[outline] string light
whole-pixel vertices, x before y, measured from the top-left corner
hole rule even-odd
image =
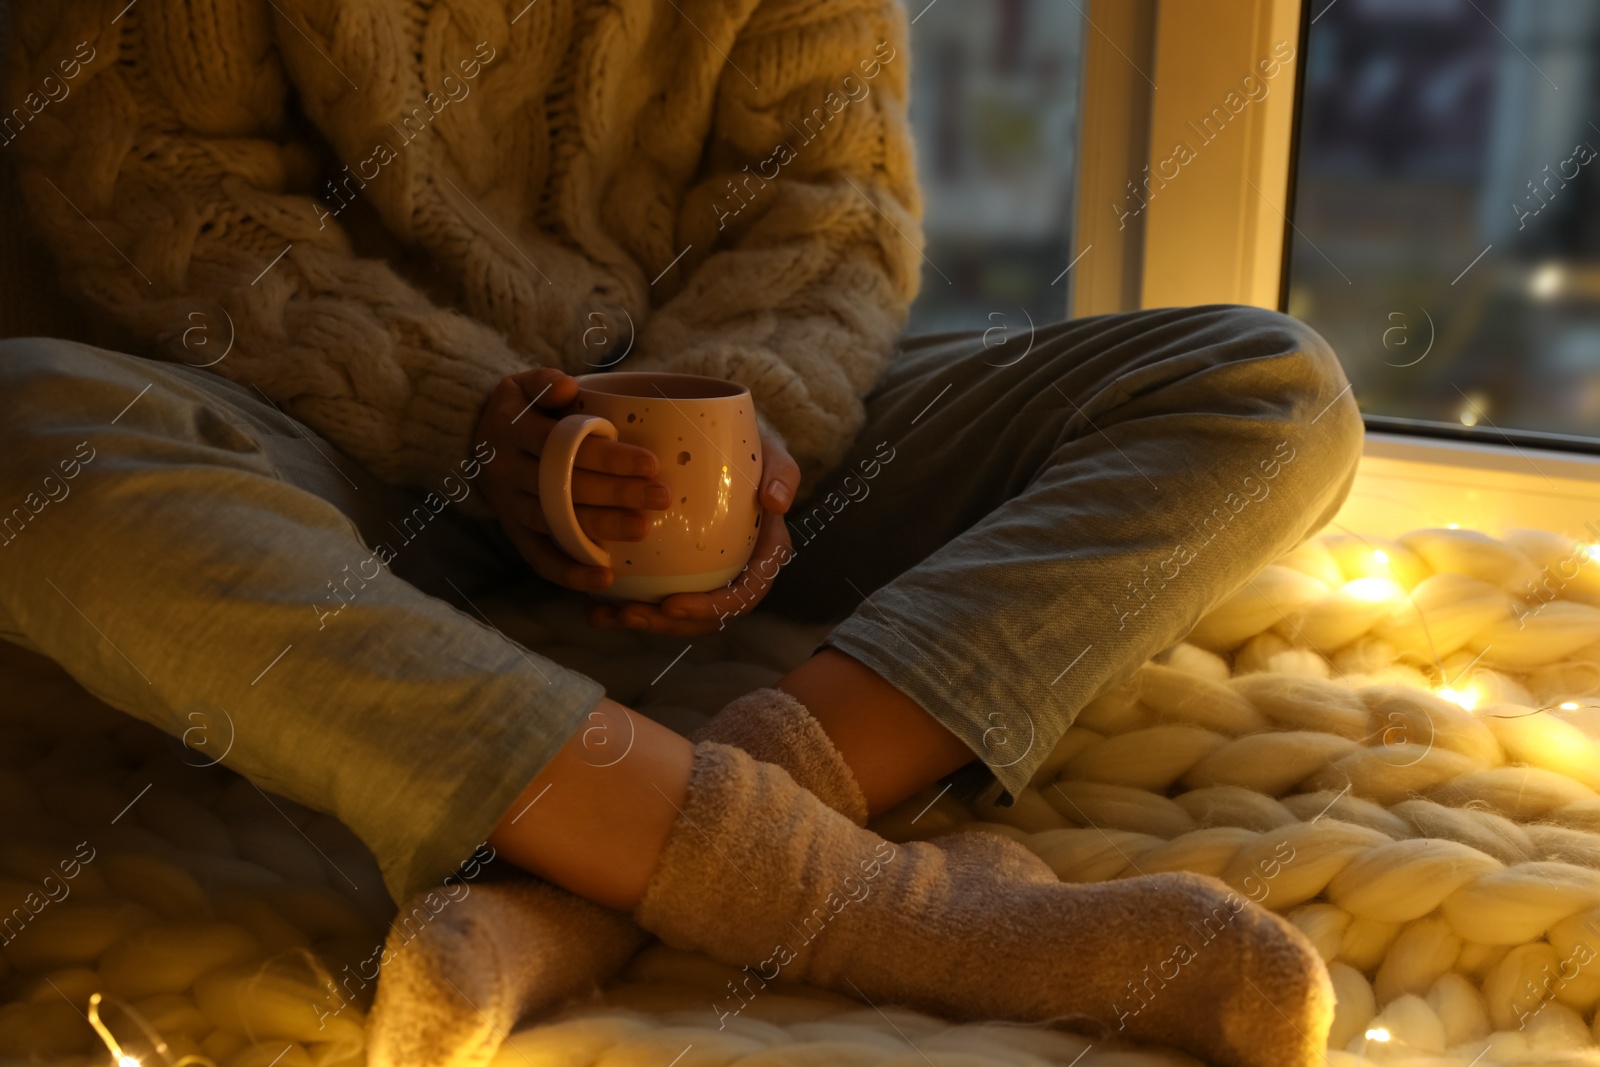
[[[1352,599],[1373,603],[1412,598],[1405,588],[1397,582],[1386,578],[1362,577],[1346,582],[1341,588],[1341,593]],[[1446,684],[1432,690],[1438,697],[1451,702],[1470,712],[1475,711],[1489,694],[1485,689],[1477,685],[1467,685],[1461,688]],[[1382,549],[1373,548],[1371,554],[1372,561],[1394,573],[1389,554]],[[1600,544],[1589,545],[1587,552],[1600,563]],[[1559,705],[1562,710],[1577,710],[1579,704],[1569,701]],[[1534,710],[1533,714],[1555,710],[1554,706]],[[1448,529],[1459,529],[1459,523],[1450,523]],[[1492,717],[1519,717],[1498,715]]]
[[[1482,698],[1483,692],[1475,686],[1469,686],[1462,690],[1458,690],[1451,686],[1446,685],[1436,690],[1436,695],[1460,706],[1465,710],[1471,711],[1478,705]]]
[[[1403,585],[1387,578],[1368,576],[1347,581],[1340,589],[1341,594],[1351,599],[1374,603],[1413,598]],[[1473,713],[1489,695],[1489,691],[1478,685],[1470,684],[1459,688],[1446,684],[1433,690],[1434,694]],[[1557,705],[1549,705],[1515,714],[1509,714],[1485,711],[1484,716],[1495,718],[1516,718],[1547,713],[1557,710],[1572,711],[1585,707],[1600,707],[1600,705],[1581,705],[1575,701],[1568,700]],[[1394,573],[1389,554],[1381,548],[1371,548],[1371,560]],[[1380,1027],[1368,1032],[1368,1037],[1379,1041],[1389,1041],[1388,1031]],[[1600,563],[1600,543],[1586,545],[1584,551],[1592,559]],[[1460,523],[1449,523],[1447,529],[1460,530]]]
[[[1388,1030],[1382,1027],[1376,1027],[1367,1030],[1365,1036],[1369,1040],[1380,1042],[1386,1042],[1390,1041],[1392,1036]]]
[[[187,1054],[174,1061],[170,1054],[168,1045],[152,1027],[142,1014],[120,999],[96,992],[88,1000],[86,1018],[109,1052],[116,1067],[144,1067],[140,1059],[126,1052],[101,1017],[100,1005],[108,999],[114,1000],[117,1006],[144,1034],[156,1054],[167,1067],[218,1067],[209,1057],[193,1053]]]
[[[117,1067],[141,1067],[140,1062],[136,1057],[126,1054],[116,1038],[102,1020],[99,1009],[104,997],[99,991],[90,996],[86,1018],[103,1042],[110,1053]],[[165,1053],[165,1043],[156,1038],[154,1042],[157,1051]],[[135,1015],[135,1020],[144,1026],[142,1017]]]
[[[1385,578],[1367,577],[1348,581],[1342,588],[1343,593],[1353,599],[1374,603],[1380,603],[1396,600],[1404,596],[1404,590],[1395,582]]]

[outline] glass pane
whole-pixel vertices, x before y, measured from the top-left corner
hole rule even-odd
[[[1288,309],[1323,333],[1342,356],[1365,412],[1448,424],[1502,442],[1501,430],[1600,436],[1600,212],[1597,208],[1600,70],[1600,3],[1581,0],[1311,0]]]
[[[913,60],[910,108],[924,208],[925,248],[921,294],[913,308],[909,329],[912,333],[1001,325],[1025,329],[1021,309],[1036,323],[1057,321],[1066,314],[1073,179],[1076,167],[1081,33],[1079,4],[1045,0],[910,0]]]

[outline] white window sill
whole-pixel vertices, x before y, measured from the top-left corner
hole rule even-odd
[[[1368,431],[1355,485],[1335,522],[1354,532],[1376,537],[1393,537],[1417,528],[1456,525],[1496,536],[1515,528],[1542,529],[1588,541],[1600,542],[1600,457],[1509,445],[1490,445]]]

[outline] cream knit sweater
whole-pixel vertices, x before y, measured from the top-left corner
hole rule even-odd
[[[464,457],[484,399],[499,378],[524,367],[663,369],[727,377],[750,386],[766,426],[779,431],[811,480],[837,462],[863,422],[862,398],[880,377],[920,281],[921,208],[905,111],[909,70],[904,12],[897,0],[51,0],[13,0],[12,53],[0,133],[34,223],[59,261],[66,289],[104,306],[168,356],[256,388],[389,482],[431,488]]]

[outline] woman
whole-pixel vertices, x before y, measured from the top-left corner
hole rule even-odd
[[[895,342],[919,283],[921,215],[906,121],[906,16],[893,0],[458,0],[446,3],[20,0],[4,130],[32,216],[74,290],[152,341],[151,359],[38,338],[3,342],[0,488],[18,501],[74,456],[72,495],[5,528],[0,629],[59,662],[104,700],[178,735],[198,707],[226,709],[237,736],[226,763],[260,785],[340,817],[371,846],[397,902],[435,887],[483,843],[539,879],[477,887],[386,962],[370,1036],[375,1063],[484,1062],[515,1019],[614,974],[647,932],[748,969],[959,1016],[1066,1021],[1180,1046],[1220,1064],[1315,1063],[1332,1013],[1327,980],[1309,944],[1285,922],[1198,876],[1067,887],[1017,844],[978,833],[896,847],[862,828],[866,818],[970,763],[966,787],[1006,797],[1022,789],[1079,709],[1335,513],[1352,479],[1361,424],[1336,358],[1310,329],[1272,312],[1226,306],[1156,310],[1053,324],[1001,354],[973,332]],[[592,623],[690,635],[713,631],[764,598],[793,616],[844,617],[815,655],[771,688],[740,697],[691,742],[607,698],[596,682],[510,644],[474,616],[473,595],[532,570],[553,584],[599,593],[611,575],[566,559],[550,542],[535,496],[540,448],[579,373],[625,365],[727,377],[752,389],[763,430],[763,507],[796,523],[766,522],[750,572],[723,592],[591,610]],[[648,451],[591,439],[580,453],[575,495],[590,537],[633,541],[665,499]],[[1230,938],[1152,979],[1192,923]],[[621,761],[593,751],[595,737],[632,739]]]

